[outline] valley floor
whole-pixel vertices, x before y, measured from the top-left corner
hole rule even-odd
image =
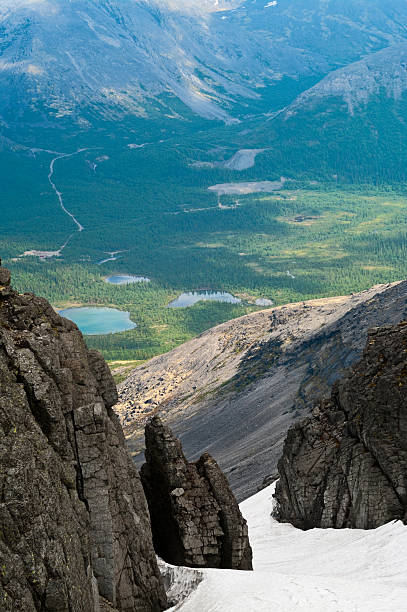
[[[273,485],[243,502],[240,507],[248,522],[250,537],[254,555],[254,572],[223,570],[203,570],[203,581],[184,603],[172,609],[187,612],[270,612],[274,610],[280,612],[400,612],[405,609],[407,598],[407,559],[405,552],[407,545],[407,527],[400,522],[390,523],[378,529],[369,531],[355,530],[329,530],[316,529],[304,532],[288,524],[279,524],[271,518]]]

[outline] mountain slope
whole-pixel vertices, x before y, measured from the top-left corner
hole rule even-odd
[[[362,59],[331,72],[312,87],[302,92],[293,102],[275,112],[270,112],[267,120],[258,116],[252,123],[251,142],[261,142],[268,150],[263,159],[265,164],[280,173],[326,179],[361,183],[404,182],[407,177],[406,172],[407,154],[404,144],[407,134],[407,44],[403,42],[371,54]]]
[[[63,118],[71,117],[85,126],[99,118],[107,119],[124,112],[147,117],[158,107],[162,115],[178,116],[172,107],[171,97],[176,97],[195,112],[208,118],[231,122],[251,110],[246,104],[263,96],[268,86],[278,86],[283,77],[294,79],[307,75],[325,75],[331,70],[407,38],[403,23],[407,18],[407,6],[399,0],[393,0],[388,7],[362,0],[349,7],[349,3],[339,1],[328,3],[322,1],[265,3],[257,0],[246,2],[174,2],[170,0],[57,0],[51,3],[47,0],[0,0],[0,85],[0,114],[5,122],[45,123],[49,118],[58,123]],[[19,105],[18,117],[15,112],[16,101]]]
[[[221,325],[180,347],[137,368],[119,388],[119,402],[116,407],[131,449],[137,455],[143,448],[142,428],[149,415],[158,410],[181,440],[187,456],[192,459],[198,457],[205,448],[213,455],[227,475],[238,498],[242,499],[255,491],[265,477],[275,472],[287,429],[296,417],[305,415],[317,398],[327,394],[333,382],[361,355],[368,328],[387,323],[397,323],[407,315],[407,281],[396,285],[379,286],[357,295],[289,305],[253,314]]]
[[[105,119],[126,112],[141,116],[149,115],[158,104],[162,113],[173,114],[167,100],[159,101],[156,97],[166,93],[177,97],[195,112],[209,118],[233,121],[229,113],[233,100],[240,97],[257,98],[256,84],[261,76],[272,78],[274,72],[284,68],[290,74],[313,71],[311,59],[296,58],[293,69],[288,59],[275,57],[273,69],[268,66],[273,51],[267,47],[259,53],[256,41],[250,38],[236,43],[234,30],[210,11],[200,10],[186,11],[167,2],[108,0],[97,2],[90,0],[59,0],[51,5],[46,0],[14,6],[7,0],[1,0],[0,5],[1,58],[0,69],[2,92],[0,99],[0,113],[6,122],[34,120],[35,116],[52,117],[55,122],[66,116],[93,122],[95,115]],[[15,116],[15,103],[18,99],[20,107],[19,116]]]
[[[297,109],[313,106],[325,98],[341,97],[346,103],[349,113],[354,114],[358,108],[367,104],[372,97],[384,93],[389,99],[400,100],[407,89],[407,43],[401,43],[385,49],[363,59],[331,73],[316,85],[299,96],[296,101],[292,103],[285,113],[285,118],[294,115]]]
[[[278,43],[282,46],[292,47],[310,52],[315,56],[323,57],[331,67],[348,64],[378,50],[406,39],[406,28],[407,8],[404,0],[390,0],[385,3],[380,0],[304,0],[280,0],[276,2],[269,2],[261,0],[248,0],[227,16],[235,26],[244,21],[248,31],[257,31],[267,35],[267,39]]]

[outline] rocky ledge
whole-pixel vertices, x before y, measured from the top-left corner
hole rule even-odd
[[[0,266],[0,609],[6,612],[92,612],[101,609],[114,609],[125,612],[158,611],[166,608],[166,595],[154,552],[148,510],[138,472],[125,447],[121,428],[111,407],[117,401],[116,388],[107,366],[99,354],[87,349],[81,334],[74,324],[56,314],[47,302],[30,294],[19,295],[10,288],[10,273]]]
[[[407,523],[407,321],[395,326],[387,326],[370,330],[363,358],[350,373],[334,385],[331,398],[316,405],[312,416],[292,426],[287,436],[282,457],[278,465],[280,479],[276,488],[277,509],[274,516],[281,521],[289,522],[302,529],[317,527],[330,528],[375,528],[394,519],[400,519]]]
[[[188,463],[183,453],[181,444],[158,417],[153,417],[146,427],[146,462],[141,469],[141,475],[150,511],[154,544],[157,553],[168,563],[193,567],[204,567],[252,570],[252,551],[249,543],[247,526],[226,478],[213,458],[207,452],[195,463]]]

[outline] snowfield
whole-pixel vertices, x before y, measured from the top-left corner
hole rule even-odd
[[[224,570],[201,570],[204,579],[186,601],[172,609],[187,612],[298,612],[404,612],[407,608],[407,527],[400,522],[393,522],[375,530],[329,530],[316,529],[304,532],[288,524],[280,524],[271,518],[274,486],[270,486],[242,503],[240,507],[248,522],[250,539],[254,555],[254,572]],[[181,572],[194,572],[183,568]]]

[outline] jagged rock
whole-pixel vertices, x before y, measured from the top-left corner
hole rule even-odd
[[[195,463],[188,463],[183,453],[181,443],[173,435],[170,429],[164,425],[158,417],[153,417],[146,427],[146,461],[141,470],[141,476],[150,510],[154,545],[157,552],[168,563],[193,567],[212,567],[248,570],[252,569],[252,553],[248,538],[247,526],[225,476],[213,458],[207,452]]]
[[[395,326],[371,329],[362,359],[348,375],[335,384],[330,400],[321,401],[313,410],[313,416],[294,425],[289,431],[285,442],[283,455],[278,465],[280,478],[276,488],[276,518],[304,529],[316,527],[353,528],[375,528],[394,519],[400,519],[407,523],[407,321]]]
[[[111,408],[116,400],[115,386],[107,366],[99,354],[87,349],[81,334],[74,324],[56,314],[46,301],[31,294],[19,295],[11,289],[0,294],[0,609],[6,611],[93,612],[110,605],[121,612],[163,610],[166,605],[165,592],[154,554],[147,504],[137,470],[125,448],[123,435],[117,419]],[[0,284],[10,278],[8,272],[0,268]]]

